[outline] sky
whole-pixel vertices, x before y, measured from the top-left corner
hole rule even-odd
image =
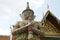
[[[60,0],[0,0],[0,35],[10,35],[10,27],[16,23],[16,22],[21,21],[22,21],[22,19],[19,14],[21,14],[23,10],[25,10],[27,2],[29,2],[30,7],[34,12],[35,17],[36,15],[35,21],[41,21],[43,17],[43,12],[45,14],[47,11],[47,3],[49,5],[49,9],[60,21],[60,7],[59,3],[60,5]]]

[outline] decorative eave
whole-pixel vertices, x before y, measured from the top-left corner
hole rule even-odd
[[[45,37],[56,38],[60,38],[60,36],[45,36]]]
[[[60,33],[55,33],[49,32],[45,32],[45,36],[60,36]]]

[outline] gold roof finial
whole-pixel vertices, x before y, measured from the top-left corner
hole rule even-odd
[[[27,8],[25,9],[30,9],[29,4],[29,2],[27,2]]]

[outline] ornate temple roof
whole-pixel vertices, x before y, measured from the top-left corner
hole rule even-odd
[[[9,40],[11,38],[8,36],[0,35],[0,40]]]
[[[48,10],[45,15],[44,18],[46,20],[50,21],[54,26],[60,30],[59,18],[58,20],[57,17],[54,16],[50,10]]]

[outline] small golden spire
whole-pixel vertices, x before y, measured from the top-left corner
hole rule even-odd
[[[29,2],[27,2],[27,8],[25,9],[30,9],[29,4]]]

